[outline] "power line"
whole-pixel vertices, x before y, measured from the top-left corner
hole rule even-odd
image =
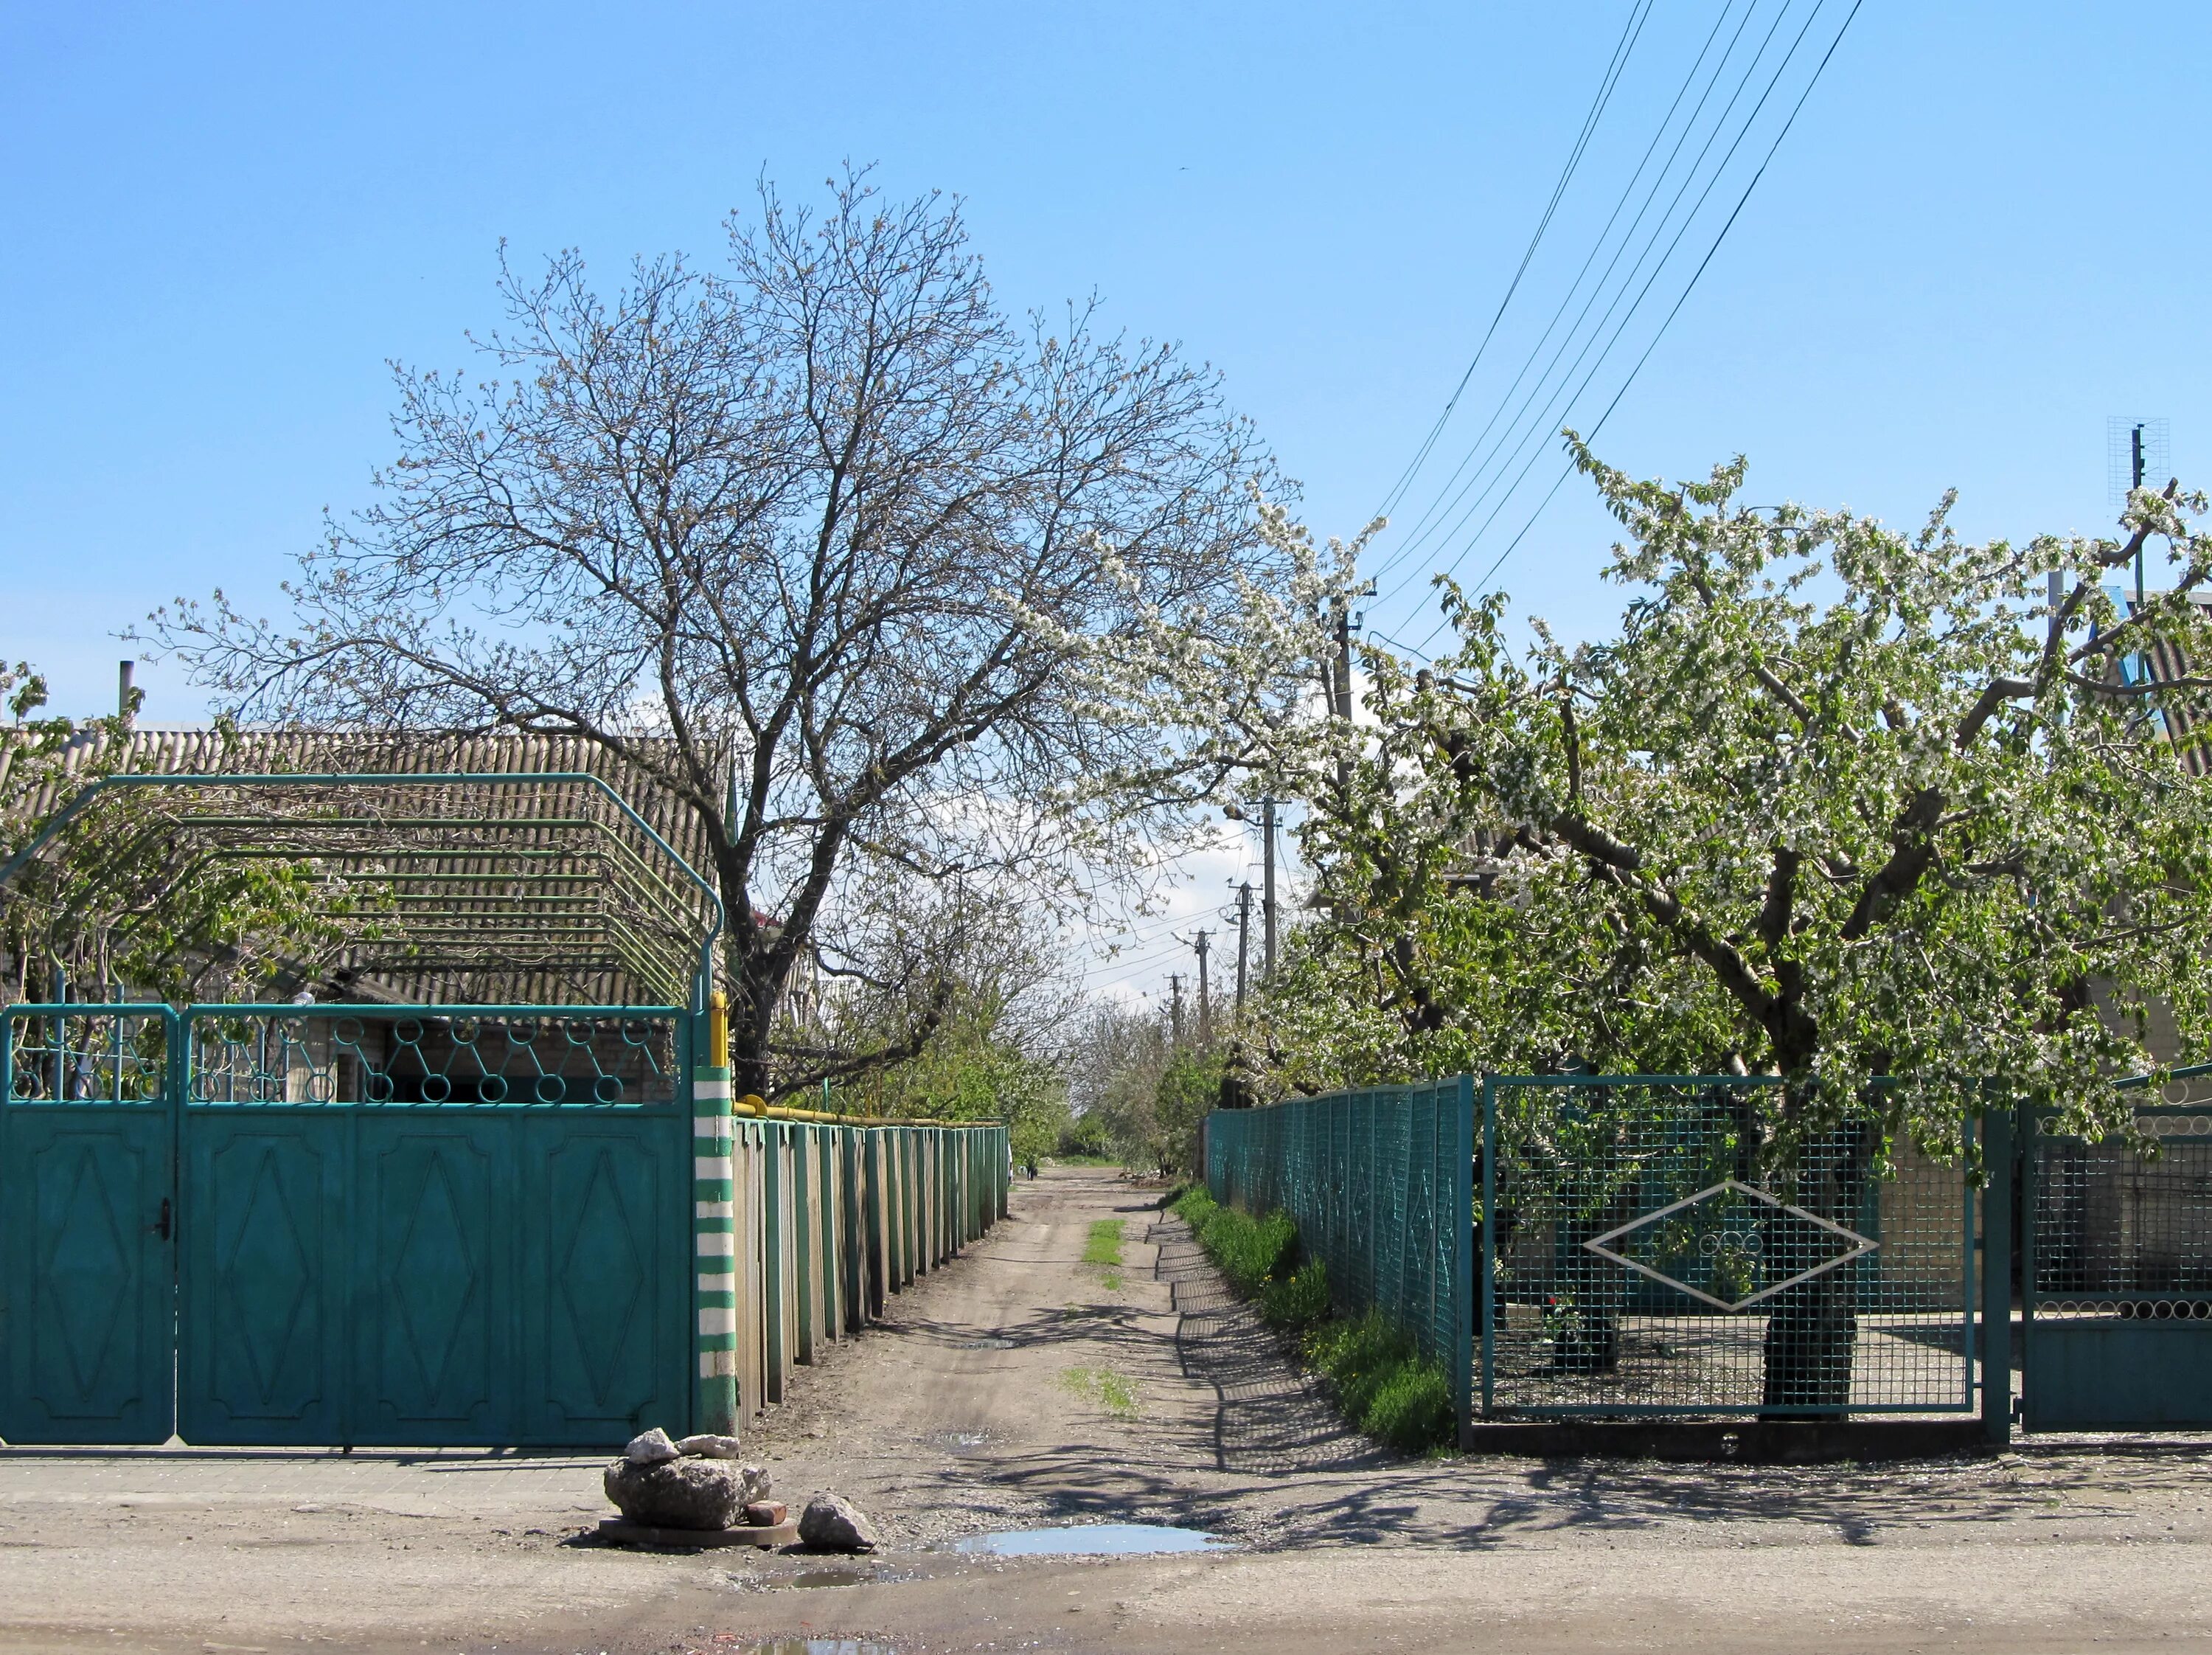
[[[1568,414],[1611,355],[1619,340],[1661,277],[1664,274],[1681,241],[1692,227],[1765,105],[1797,53],[1826,0],[1816,0],[1798,33],[1776,66],[1759,99],[1690,209],[1682,218],[1673,236],[1615,326],[1582,377],[1569,389],[1565,380],[1550,393],[1534,422],[1524,423],[1520,417],[1536,395],[1534,388],[1516,416],[1508,435],[1520,433],[1504,462],[1504,466],[1510,466],[1526,452],[1528,457],[1490,512],[1461,550],[1458,561],[1462,561],[1516,492],[1522,482],[1542,454],[1546,438]],[[1741,97],[1789,8],[1787,3],[1778,15],[1775,27],[1770,28],[1722,116],[1662,217],[1629,274],[1626,283],[1632,283],[1668,225],[1674,219],[1674,210],[1698,176],[1698,171],[1727,125],[1728,117]],[[1607,323],[1612,319],[1629,290],[1626,283],[1613,297],[1593,332],[1565,372],[1569,380],[1590,356]],[[1503,467],[1453,525],[1449,533],[1455,536],[1504,479],[1507,473]],[[1546,368],[1538,387],[1550,378],[1551,371],[1573,338],[1571,332]],[[1581,319],[1578,316],[1575,329],[1578,332]]]
[[[1484,453],[1485,440],[1489,437],[1555,332],[1600,253],[1603,251],[1621,214],[1629,203],[1653,155],[1674,124],[1674,117],[1696,81],[1712,46],[1733,9],[1736,0],[1725,0],[1723,8],[1659,125],[1572,281],[1486,423],[1423,514],[1408,532],[1407,538],[1375,574],[1378,579],[1429,541],[1432,533],[1488,469],[1488,459],[1477,460]],[[1567,333],[1559,349],[1537,380],[1538,389],[1548,378],[1567,344],[1571,343],[1598,297],[1605,292],[1613,273],[1674,167],[1689,136],[1695,131],[1705,110],[1759,4],[1759,0],[1752,0],[1736,27],[1667,158],[1655,175],[1635,216]],[[1636,263],[1640,266],[1689,183],[1693,181],[1705,154],[1709,153],[1714,137],[1709,137],[1660,222]],[[1783,9],[1764,39],[1731,97],[1728,107],[1732,110],[1788,9],[1790,0],[1784,0]],[[1492,454],[1517,427],[1529,400],[1526,399],[1491,451]],[[1454,486],[1472,465],[1476,466],[1475,476],[1455,493]],[[1414,577],[1410,575],[1382,596],[1386,599],[1395,595]],[[1715,137],[1726,126],[1726,110],[1714,129]],[[1633,268],[1628,279],[1633,281]]]
[[[1547,230],[1559,203],[1579,164],[1650,12],[1651,0],[1644,0],[1632,4],[1630,15],[1570,155],[1512,279],[1461,380],[1411,461],[1373,516],[1387,516],[1410,486],[1453,414]]]
[[[1824,75],[1825,71],[1863,4],[1864,0],[1853,0],[1852,7],[1837,32],[1781,127],[1758,168],[1747,184],[1735,205],[1715,237],[1703,259],[1641,355],[1596,423],[1592,427],[1585,441],[1593,440],[1602,429],[1637,379],[1644,366],[1711,262],[1764,175],[1814,89]],[[1501,552],[1475,584],[1479,587],[1485,586],[1533,526],[1573,468],[1571,462],[1563,471],[1535,511],[1504,550]],[[1424,646],[1433,639],[1443,628],[1441,623],[1438,627],[1432,630],[1424,641]],[[1814,18],[1808,17],[1807,26],[1808,30]],[[1814,16],[1817,17],[1820,6],[1816,6]],[[1467,550],[1471,550],[1474,541],[1471,540]],[[1583,386],[1588,384],[1589,376],[1585,376]],[[1791,55],[1794,56],[1796,48],[1793,43]],[[1624,317],[1623,328],[1626,324],[1627,319]],[[1524,466],[1522,474],[1525,475],[1528,467]],[[1758,113],[1754,108],[1753,119]],[[1725,158],[1722,166],[1724,169],[1726,163]],[[1801,40],[1805,31],[1801,30]],[[1618,338],[1619,329],[1613,337]],[[1643,296],[1639,294],[1638,303]],[[1577,394],[1581,392],[1578,386]],[[1479,539],[1480,531],[1475,538]],[[1516,478],[1516,488],[1519,483]]]
[[[1741,26],[1717,68],[1707,92],[1661,171],[1630,229],[1607,265],[1607,269],[1534,381],[1471,477],[1449,502],[1450,508],[1460,508],[1462,501],[1468,502],[1442,533],[1446,539],[1455,538],[1505,479],[1508,470],[1533,441],[1539,444],[1555,424],[1564,397],[1567,407],[1582,391],[1581,384],[1567,388],[1574,375],[1598,345],[1607,323],[1611,322],[1674,220],[1684,198],[1697,182],[1714,145],[1728,130],[1734,110],[1741,101],[1790,7],[1790,0],[1786,0],[1745,68],[1720,115],[1636,256],[1627,275],[1613,291],[1604,310],[1556,386],[1552,377],[1567,350],[1582,334],[1583,326],[1600,297],[1605,296],[1608,283],[1670,173],[1682,145],[1695,129],[1696,119],[1722,75],[1743,31]],[[1705,186],[1655,265],[1622,321],[1622,326],[1633,316],[1650,289],[1665,270],[1681,239],[1695,220],[1761,106],[1756,105],[1719,165],[1706,179]],[[1610,352],[1620,330],[1616,327],[1613,338],[1607,338],[1590,369],[1593,376]],[[1770,78],[1767,94],[1786,69],[1797,44],[1794,41],[1790,53],[1786,53]],[[1544,402],[1532,421],[1526,417],[1541,393]],[[1487,484],[1476,490],[1494,463],[1499,467]],[[1825,0],[1815,0],[1814,11],[1807,16],[1808,25]],[[1542,350],[1545,341],[1539,341],[1532,357]],[[1510,499],[1513,489],[1509,487],[1504,498]],[[1747,11],[1744,21],[1747,23],[1753,12]]]

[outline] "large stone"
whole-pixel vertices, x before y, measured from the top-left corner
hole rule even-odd
[[[744,1466],[728,1460],[687,1457],[643,1465],[624,1458],[610,1463],[602,1476],[605,1494],[628,1519],[645,1526],[692,1530],[718,1530],[742,1526],[744,1506],[765,1495],[769,1479],[762,1468]]]
[[[710,1458],[736,1460],[741,1457],[739,1439],[736,1437],[703,1433],[689,1436],[676,1442],[673,1446],[679,1453]]]
[[[808,1504],[799,1520],[799,1534],[801,1543],[818,1549],[852,1552],[871,1551],[878,1542],[872,1524],[860,1510],[838,1494],[824,1493],[817,1494]]]
[[[665,1431],[659,1427],[653,1427],[633,1438],[626,1446],[623,1457],[626,1462],[635,1464],[647,1465],[673,1460],[683,1451],[669,1438]]]

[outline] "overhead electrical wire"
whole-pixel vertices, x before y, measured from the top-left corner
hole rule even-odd
[[[1536,395],[1534,388],[1516,413],[1506,436],[1519,433],[1510,453],[1505,452],[1502,437],[1492,457],[1504,456],[1497,474],[1455,521],[1447,537],[1455,536],[1504,479],[1507,469],[1525,453],[1530,453],[1530,463],[1524,465],[1474,534],[1460,551],[1461,561],[1511,498],[1534,459],[1541,455],[1545,442],[1571,411],[1596,373],[1601,370],[1623,333],[1669,265],[1686,235],[1695,223],[1766,102],[1786,72],[1827,0],[1815,0],[1799,32],[1771,73],[1764,89],[1717,165],[1706,178],[1704,187],[1682,219],[1625,313],[1620,310],[1621,304],[1669,223],[1674,222],[1674,211],[1690,186],[1698,180],[1698,171],[1716,141],[1727,128],[1728,119],[1763,58],[1776,30],[1770,28],[1741,82],[1682,183],[1677,190],[1622,287],[1616,292],[1592,332],[1533,421],[1524,421],[1522,417]],[[1617,312],[1621,317],[1579,381],[1573,381],[1573,374],[1581,368]],[[1571,332],[1546,368],[1537,388],[1550,379],[1551,373],[1573,338]],[[1789,14],[1787,3],[1776,20],[1778,24]],[[1581,319],[1578,316],[1576,326],[1578,332]]]
[[[1464,496],[1467,488],[1453,492],[1454,486],[1484,452],[1484,444],[1553,334],[1600,253],[1603,251],[1620,217],[1636,192],[1637,186],[1674,122],[1674,117],[1697,80],[1713,44],[1735,7],[1735,0],[1725,0],[1723,6],[1646,149],[1565,294],[1482,429],[1476,435],[1465,455],[1440,487],[1422,515],[1407,531],[1407,537],[1375,573],[1377,580],[1428,542],[1437,526]],[[1667,158],[1655,175],[1640,206],[1574,323],[1570,327],[1561,350],[1576,337],[1590,307],[1605,290],[1621,257],[1636,237],[1636,234],[1671,172],[1684,144],[1694,131],[1748,23],[1757,9],[1759,0],[1751,0],[1721,56]],[[1773,32],[1771,27],[1730,100],[1729,108],[1740,95]],[[1489,461],[1485,458],[1468,486],[1471,487],[1486,468]],[[1414,577],[1408,576],[1384,595],[1394,596]],[[1553,362],[1539,377],[1539,386],[1547,379],[1559,353],[1555,353]],[[1716,125],[1715,134],[1725,127],[1726,112]],[[1675,204],[1670,202],[1668,215],[1662,216],[1661,230]],[[1711,137],[1700,153],[1699,162],[1711,146]],[[1692,162],[1689,178],[1693,179],[1698,161]],[[1515,428],[1511,423],[1500,440]],[[1659,230],[1655,230],[1652,240],[1656,241]],[[1679,202],[1680,192],[1678,189],[1675,203]],[[1515,425],[1520,415],[1516,410]]]
[[[1836,33],[1771,143],[1765,155],[1707,249],[1703,258],[1626,378],[1586,436],[1585,441],[1592,439],[1601,431],[1638,377],[1709,266],[1752,196],[1814,88],[1818,84],[1863,3],[1863,0],[1854,0],[1851,8]],[[1563,470],[1528,520],[1474,584],[1479,587],[1485,587],[1528,532],[1574,468],[1571,461]],[[1423,639],[1423,648],[1444,629],[1441,623]],[[1807,22],[1807,30],[1826,4],[1826,0],[1821,0]],[[1471,540],[1461,554],[1462,561],[1475,542]],[[1590,376],[1586,375],[1576,395],[1588,384]],[[1750,119],[1755,119],[1758,112],[1755,108]],[[1805,30],[1801,30],[1799,39],[1802,40]],[[1626,326],[1628,319],[1624,318],[1622,326]],[[1790,56],[1796,55],[1794,43]],[[1616,330],[1614,338],[1618,338],[1620,330]],[[1524,465],[1522,474],[1529,468]],[[1723,171],[1727,164],[1723,159]]]
[[[1652,0],[1634,3],[1569,156],[1512,278],[1458,385],[1404,472],[1372,516],[1387,516],[1408,489],[1449,423],[1547,232],[1603,113],[1650,9]]]

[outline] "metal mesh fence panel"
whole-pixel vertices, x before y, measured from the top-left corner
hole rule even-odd
[[[1729,1077],[1497,1076],[1485,1081],[1482,1226],[1490,1287],[1481,1311],[1481,1401],[1486,1415],[1575,1415],[1739,1413],[1780,1415],[1965,1411],[1973,1407],[1972,1202],[1965,1171],[1899,1148],[1878,1176],[1881,1130],[1872,1110],[1805,1143],[1788,1165],[1771,1165],[1759,1123],[1771,1083]]]
[[[1297,1225],[1303,1254],[1323,1261],[1335,1305],[1350,1313],[1378,1308],[1446,1371],[1462,1426],[1470,1415],[1472,1369],[1474,1100],[1471,1080],[1456,1077],[1437,1081],[1337,1093],[1250,1110],[1215,1111],[1206,1120],[1206,1168],[1208,1190],[1216,1200],[1252,1214],[1283,1212]]]
[[[2159,1094],[2146,1091],[2135,1118],[2140,1144],[2113,1139],[2094,1142],[2057,1134],[2051,1121],[2038,1122],[2033,1145],[2029,1287],[2032,1314],[2039,1320],[2087,1318],[2168,1320],[2212,1320],[2212,1072],[2179,1070]]]

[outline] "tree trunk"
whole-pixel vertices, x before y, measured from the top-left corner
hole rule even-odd
[[[1841,1419],[1850,1404],[1856,1347],[1858,1268],[1845,1263],[1823,1271],[1771,1299],[1765,1340],[1764,1404]],[[1860,1209],[1872,1165],[1873,1137],[1866,1125],[1851,1125],[1805,1146],[1792,1204],[1856,1233],[1862,1226]],[[1766,1221],[1768,1269],[1786,1279],[1854,1244],[1825,1229],[1785,1214]]]
[[[738,967],[737,997],[731,1009],[729,1062],[733,1098],[753,1094],[766,1098],[770,1096],[771,1058],[769,1049],[781,984],[758,971],[758,955]]]

